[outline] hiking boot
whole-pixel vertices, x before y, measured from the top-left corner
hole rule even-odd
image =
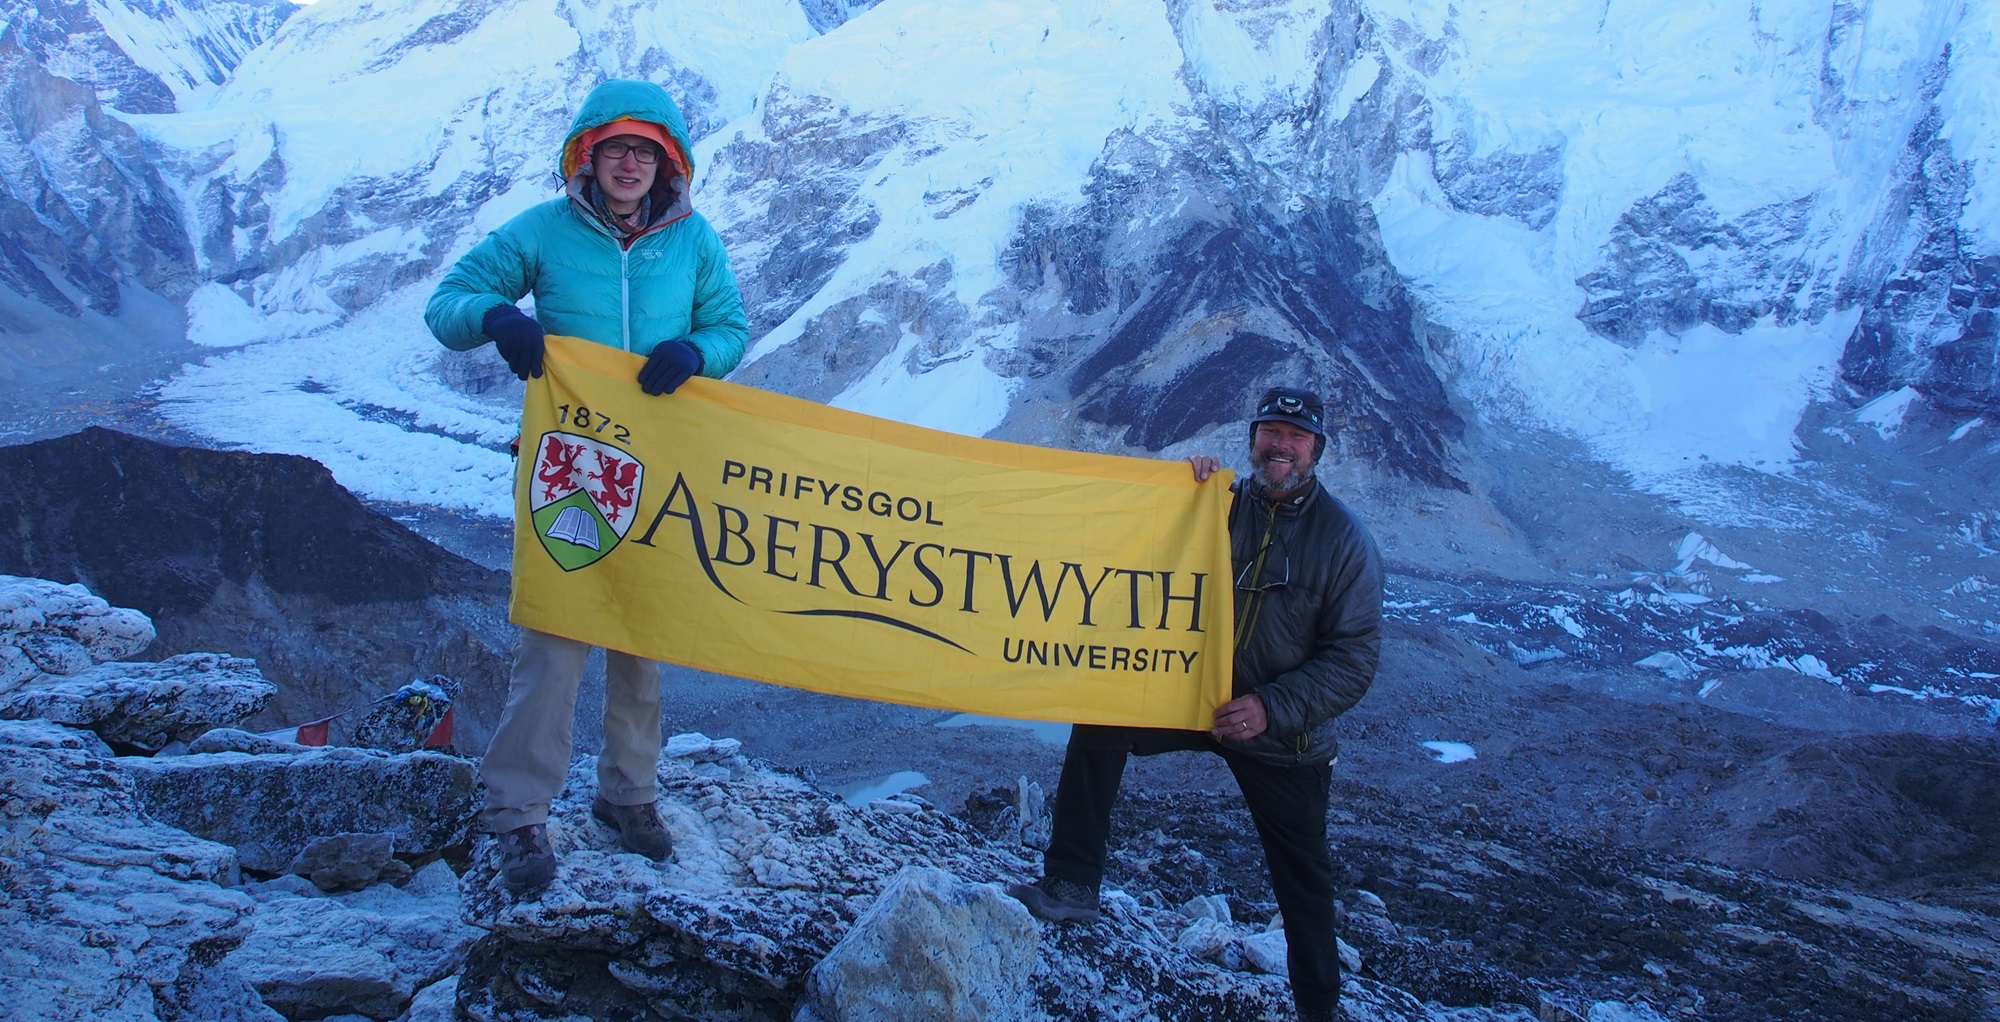
[[[1014,883],[1007,887],[1007,893],[1025,905],[1033,915],[1049,921],[1095,923],[1101,918],[1097,893],[1069,880],[1060,877],[1046,876],[1031,884]]]
[[[546,824],[531,824],[496,835],[500,853],[500,872],[504,885],[517,897],[536,893],[551,882],[557,871],[557,859],[546,833]]]
[[[594,799],[591,811],[593,817],[618,833],[623,847],[654,861],[665,861],[672,852],[672,841],[658,814],[656,802],[627,806],[613,805],[600,796]]]

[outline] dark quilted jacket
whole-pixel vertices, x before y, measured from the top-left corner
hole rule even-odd
[[[1239,482],[1229,521],[1235,587],[1237,642],[1234,658],[1234,697],[1257,692],[1268,710],[1269,727],[1249,741],[1224,743],[1262,760],[1287,765],[1322,764],[1336,758],[1335,720],[1364,696],[1375,675],[1381,644],[1382,576],[1379,554],[1373,539],[1350,509],[1316,482],[1302,495],[1280,504],[1263,497],[1254,482]]]

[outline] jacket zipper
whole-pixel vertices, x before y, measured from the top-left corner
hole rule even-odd
[[[620,244],[621,292],[621,338],[623,350],[630,352],[632,348],[631,343],[629,265],[629,248]]]
[[[1266,559],[1275,530],[1276,518],[1276,506],[1274,502],[1268,509],[1267,526],[1251,570],[1251,589],[1246,599],[1242,623],[1237,632],[1236,646],[1240,650],[1246,646],[1249,638],[1254,631],[1260,614],[1263,600],[1262,577]]]

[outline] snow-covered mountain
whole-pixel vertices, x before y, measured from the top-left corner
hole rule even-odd
[[[46,98],[87,77],[72,106],[105,123],[91,147],[126,189],[50,176],[70,161],[21,132],[4,141],[11,193],[49,197],[9,222],[7,287],[58,309],[22,268],[58,266],[53,236],[77,251],[133,232],[90,232],[107,195],[125,195],[149,242],[98,260],[188,303],[190,339],[225,349],[165,388],[168,414],[216,442],[314,455],[362,493],[498,513],[512,390],[489,355],[443,356],[427,340],[416,312],[442,270],[486,230],[553,191],[554,151],[576,101],[604,75],[650,76],[681,97],[699,144],[697,203],[723,230],[752,308],[755,343],[738,380],[928,425],[1013,439],[1133,452],[1227,442],[1249,395],[1277,374],[1300,376],[1331,395],[1343,454],[1431,488],[1466,489],[1466,429],[1526,427],[1567,433],[1643,484],[1666,489],[1692,465],[1787,469],[1810,407],[1847,411],[1875,398],[2000,421],[1994,311],[2000,300],[2000,5],[1987,0],[1638,4],[1567,2],[1481,9],[1424,0],[1250,0],[1226,4],[1097,0],[684,3],[326,0],[289,16],[269,5],[43,6],[8,21],[15,93]],[[453,467],[414,485],[377,467],[416,458]]]

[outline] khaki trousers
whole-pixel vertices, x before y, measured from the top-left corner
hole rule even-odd
[[[574,711],[589,645],[525,628],[511,674],[507,706],[482,760],[480,773],[487,790],[481,823],[493,834],[547,821],[551,802],[563,789],[572,756]],[[657,763],[661,748],[661,687],[658,662],[607,649],[603,727],[604,747],[597,764],[599,795],[614,805],[643,805],[656,800]]]

